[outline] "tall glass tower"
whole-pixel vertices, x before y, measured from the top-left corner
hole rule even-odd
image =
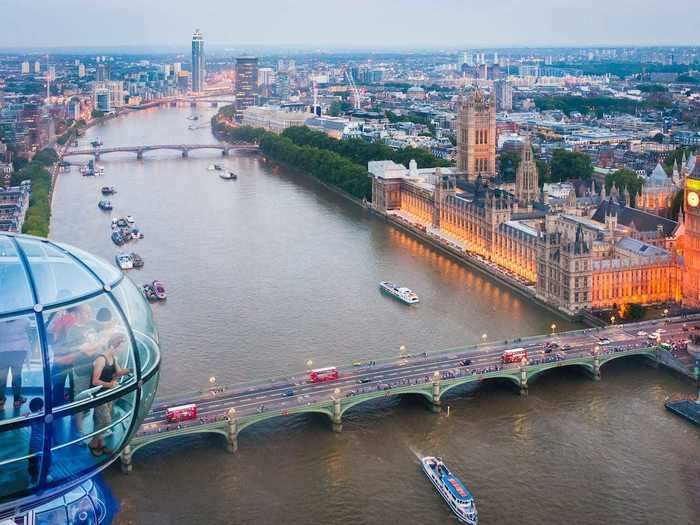
[[[192,92],[204,92],[205,65],[204,41],[201,33],[198,28],[194,33],[192,39]]]

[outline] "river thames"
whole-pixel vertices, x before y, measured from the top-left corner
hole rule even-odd
[[[559,330],[576,328],[490,279],[446,257],[310,179],[246,153],[224,158],[214,150],[193,152],[184,160],[177,151],[148,152],[138,162],[133,153],[105,155],[100,162],[107,172],[103,177],[81,177],[77,169],[60,175],[54,197],[51,236],[112,260],[119,249],[109,240],[111,216],[133,215],[146,237],[127,246],[145,259],[145,268],[128,272],[137,285],[158,278],[168,286],[168,301],[153,307],[164,351],[159,395],[204,388],[212,376],[221,385],[302,371],[310,359],[315,367],[397,356],[402,345],[409,354],[479,342],[546,333],[554,322]],[[416,455],[439,455],[474,490],[482,524],[696,523],[700,514],[700,435],[697,429],[663,409],[665,396],[692,391],[692,383],[634,358],[604,366],[600,383],[567,369],[549,373],[531,385],[529,396],[522,398],[501,384],[459,391],[446,400],[451,412],[434,415],[414,399],[396,399],[357,406],[344,417],[343,433],[334,435],[326,418],[307,415],[273,420],[241,432],[239,454],[227,455],[222,437],[206,436],[160,442],[136,453],[134,473],[126,477],[113,467],[103,475],[121,505],[118,524],[310,524],[457,523],[419,468]],[[181,107],[147,110],[113,120],[88,130],[81,146],[100,136],[106,147],[146,144],[214,143],[208,124],[214,109]],[[410,308],[381,294],[376,285],[385,278],[409,286],[420,295],[421,304]],[[101,212],[97,207],[102,185],[115,185],[114,212]],[[206,167],[219,162],[238,174],[238,181],[224,181]]]

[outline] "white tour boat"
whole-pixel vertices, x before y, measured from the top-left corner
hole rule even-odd
[[[115,257],[118,267],[123,270],[133,269],[134,263],[133,257],[129,254],[125,253],[120,253]]]
[[[462,481],[451,473],[439,457],[426,456],[421,459],[423,471],[446,502],[457,518],[461,522],[470,525],[476,525],[478,522],[478,514],[474,498]]]
[[[387,281],[382,281],[380,284],[380,289],[407,304],[414,304],[419,302],[418,295],[408,288],[400,286],[394,283]]]

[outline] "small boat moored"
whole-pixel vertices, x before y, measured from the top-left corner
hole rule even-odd
[[[164,301],[167,297],[163,283],[157,280],[155,280],[150,283],[147,283],[142,286],[143,292],[146,298],[150,301]]]
[[[414,304],[419,302],[419,298],[413,291],[408,288],[400,286],[392,282],[386,281],[382,281],[380,284],[380,289],[407,304]]]
[[[114,208],[109,200],[102,200],[98,202],[98,207],[103,210],[111,210]]]
[[[103,195],[107,195],[116,193],[116,190],[114,186],[105,186],[101,188],[101,192]]]
[[[112,232],[111,238],[114,243],[119,246],[123,245],[125,241],[124,238],[120,232],[120,231],[116,230]]]
[[[123,270],[126,270],[134,268],[134,262],[133,258],[130,254],[124,253],[119,253],[115,258],[118,267]]]
[[[136,268],[140,268],[144,266],[144,261],[142,257],[133,251],[130,255],[132,259],[133,267]]]
[[[450,472],[440,457],[427,456],[420,459],[423,471],[433,484],[460,522],[470,525],[476,525],[478,522],[478,514],[474,497],[460,479]]]
[[[227,180],[236,180],[238,176],[234,173],[229,171],[224,171],[220,173],[219,174],[220,178]]]

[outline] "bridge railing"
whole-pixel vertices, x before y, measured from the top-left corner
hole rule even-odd
[[[494,341],[450,348],[434,351],[391,356],[379,359],[369,358],[360,358],[355,362],[361,365],[346,364],[336,367],[342,371],[370,369],[375,370],[380,367],[396,363],[397,359],[433,359],[441,357],[458,356],[463,353],[489,347],[496,349],[498,346],[515,345],[526,342],[544,341],[553,337],[562,337],[587,334],[596,334],[606,329],[601,327],[594,327],[552,334],[527,336],[513,339]],[[228,385],[217,385],[188,392],[159,396],[155,400],[154,406],[182,399],[192,399],[208,395],[214,389],[223,389],[228,393],[242,391],[263,385],[268,385],[272,388],[283,388],[288,385],[292,386],[294,382],[308,375],[308,370],[298,370],[289,374],[276,376]],[[615,326],[636,329],[659,323],[653,320],[638,323]],[[679,321],[684,320],[692,322],[700,319],[700,313],[682,317],[667,318],[671,321]],[[600,355],[606,355],[612,351],[603,351]],[[369,362],[375,363],[370,367]],[[644,347],[643,343],[638,347]]]

